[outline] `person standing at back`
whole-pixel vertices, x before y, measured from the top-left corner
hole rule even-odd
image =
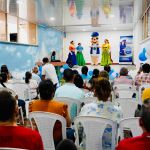
[[[49,63],[49,60],[46,56],[44,59],[43,57],[43,61],[42,74],[42,80],[49,79],[52,81],[56,88],[58,81],[58,79],[55,68],[52,64]]]
[[[66,69],[63,74],[65,82],[65,84],[60,87],[56,89],[55,96],[56,97],[65,97],[77,99],[79,100],[84,97],[84,92],[82,90],[75,86],[74,82],[73,84],[74,78],[74,74],[72,70],[70,69]]]

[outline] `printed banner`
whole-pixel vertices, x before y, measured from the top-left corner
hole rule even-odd
[[[119,64],[132,64],[133,60],[133,36],[120,36],[120,47],[119,60]]]

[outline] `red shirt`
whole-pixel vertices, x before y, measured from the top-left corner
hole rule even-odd
[[[116,149],[117,150],[150,150],[150,133],[144,133],[140,136],[139,136],[127,139],[122,140],[118,145]]]
[[[30,129],[18,126],[0,126],[0,147],[4,147],[19,148],[31,150],[44,150],[42,140],[38,132],[36,131],[34,131]]]

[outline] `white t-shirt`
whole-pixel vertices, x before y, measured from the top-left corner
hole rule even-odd
[[[32,79],[29,80],[29,84],[31,95],[31,99],[38,97],[37,96],[37,92],[38,84],[36,80]]]
[[[51,79],[53,83],[53,84],[57,84],[58,82],[58,80],[55,68],[52,64],[46,63],[48,64],[45,64],[42,68],[42,75],[45,75],[45,79]]]
[[[36,80],[38,84],[38,86],[41,81],[41,78],[37,75],[38,74],[32,73],[32,79]]]

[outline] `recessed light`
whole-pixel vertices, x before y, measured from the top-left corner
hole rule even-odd
[[[54,17],[50,17],[50,20],[53,21],[56,19]]]
[[[114,26],[113,30],[117,30],[116,26],[115,28]]]
[[[84,29],[82,29],[82,31],[87,31]]]

